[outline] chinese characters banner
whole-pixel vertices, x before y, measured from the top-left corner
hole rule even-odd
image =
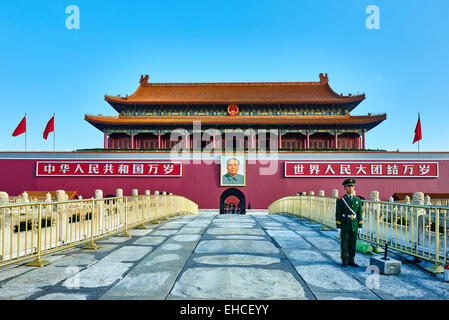
[[[83,176],[122,177],[182,177],[182,162],[177,162],[129,161],[124,162],[116,161],[107,162],[101,161],[36,161],[36,176]]]
[[[331,162],[311,161],[296,161],[294,162],[285,162],[284,173],[284,177],[368,177],[372,178],[379,177],[421,178],[434,178],[438,177],[438,162],[421,162],[393,161],[389,162],[383,161],[356,162],[350,161]]]

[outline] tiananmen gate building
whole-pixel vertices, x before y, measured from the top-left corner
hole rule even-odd
[[[222,139],[221,146],[230,148],[245,149],[257,148],[259,138],[256,131],[274,129],[279,132],[278,145],[279,149],[365,149],[365,133],[386,119],[386,114],[354,116],[349,113],[365,99],[365,95],[345,95],[335,93],[329,85],[327,75],[320,74],[320,81],[316,82],[207,83],[148,83],[148,76],[141,76],[139,88],[130,96],[105,96],[105,100],[118,112],[119,116],[86,115],[84,119],[104,133],[104,149],[171,149],[178,141],[171,141],[170,134],[173,130],[181,128],[186,130],[185,147],[196,148],[204,147],[207,143],[203,141],[201,146],[195,146],[191,137],[194,122],[200,122],[202,132],[212,128],[218,130],[218,134],[211,137],[210,143],[215,147],[218,139]],[[223,131],[236,129],[247,130],[244,141],[239,145],[231,141],[231,145],[225,145]]]
[[[1,190],[12,196],[19,195],[23,190],[38,191],[73,190],[84,198],[93,197],[96,189],[102,189],[105,196],[114,196],[117,189],[122,189],[124,195],[130,195],[132,189],[138,189],[140,195],[146,190],[171,193],[184,196],[197,203],[200,209],[222,209],[229,199],[237,199],[240,209],[267,209],[270,204],[279,198],[303,192],[317,194],[321,190],[329,197],[336,188],[343,193],[342,181],[350,177],[357,180],[356,190],[358,195],[368,199],[372,190],[379,191],[380,199],[387,200],[396,193],[449,193],[449,152],[395,152],[366,150],[366,133],[386,119],[386,114],[351,115],[353,111],[365,98],[365,94],[345,95],[334,92],[329,85],[327,74],[320,74],[318,82],[199,83],[148,83],[149,76],[141,76],[139,88],[129,96],[105,96],[105,100],[119,113],[115,116],[85,115],[85,120],[104,134],[104,150],[82,150],[70,152],[0,152]],[[274,146],[265,133],[276,132]],[[231,175],[229,166],[237,167],[238,175]]]

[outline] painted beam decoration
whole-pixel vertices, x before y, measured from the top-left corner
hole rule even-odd
[[[102,177],[182,177],[182,163],[169,161],[36,161],[36,176],[60,176],[83,177],[101,176]]]
[[[439,174],[438,162],[430,162],[424,161],[420,162],[400,161],[334,161],[330,162],[316,161],[300,161],[290,162],[288,161],[284,163],[284,176],[289,178],[292,177],[357,177],[380,178],[389,178],[393,177],[404,178],[437,178]]]

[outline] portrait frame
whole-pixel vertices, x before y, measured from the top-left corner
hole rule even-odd
[[[246,186],[246,163],[245,154],[234,153],[232,154],[221,154],[220,171],[220,186]],[[227,161],[233,158],[237,159],[238,163],[238,172],[233,178],[237,180],[236,182],[229,182],[229,174],[227,166]]]

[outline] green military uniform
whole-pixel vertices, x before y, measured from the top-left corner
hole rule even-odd
[[[222,176],[222,183],[227,184],[244,184],[244,176],[240,174],[236,174],[235,176],[232,176],[228,173],[226,173],[226,174]]]
[[[341,229],[341,259],[344,264],[354,264],[355,251],[357,239],[358,229],[362,227],[362,203],[360,198],[355,196],[350,196],[346,194],[341,198],[336,201],[336,224],[337,228]],[[348,179],[343,182],[343,185],[355,185],[355,179]]]

